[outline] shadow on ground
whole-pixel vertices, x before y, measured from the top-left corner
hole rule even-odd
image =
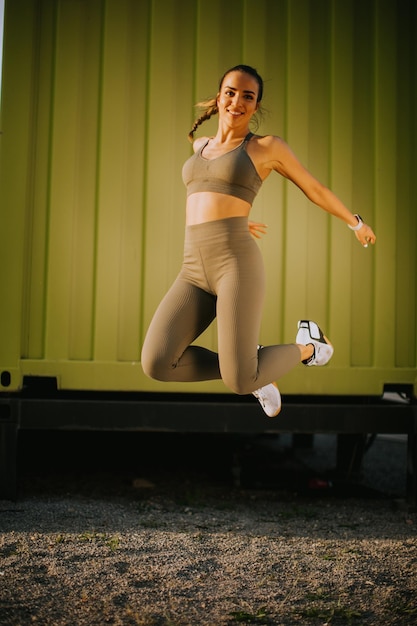
[[[311,439],[298,439],[289,435],[251,436],[158,433],[65,431],[21,431],[19,435],[18,456],[18,492],[27,494],[47,490],[107,493],[129,489],[135,484],[163,490],[172,488],[175,483],[181,485],[185,483],[208,487],[276,490],[289,495],[302,495],[326,497],[404,498],[406,490],[406,440],[401,437],[379,437],[367,439],[360,469],[342,476],[336,470],[337,437],[330,435],[317,435]]]

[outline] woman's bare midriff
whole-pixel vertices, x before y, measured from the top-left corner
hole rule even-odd
[[[224,194],[213,192],[198,192],[188,196],[186,206],[186,226],[233,217],[248,217],[251,207],[249,203],[238,198]]]

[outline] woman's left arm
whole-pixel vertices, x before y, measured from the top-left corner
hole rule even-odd
[[[334,193],[314,177],[300,162],[286,143],[278,137],[273,137],[273,143],[268,147],[272,158],[270,162],[273,169],[288,179],[301,189],[311,202],[315,204],[332,215],[342,220],[349,226],[353,228],[357,227],[360,223],[357,218],[341,201]],[[366,246],[370,243],[374,244],[377,239],[371,227],[363,222],[359,229],[355,229],[355,234],[358,240],[362,245]]]

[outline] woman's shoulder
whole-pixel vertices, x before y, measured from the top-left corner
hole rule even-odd
[[[264,155],[275,154],[285,148],[287,144],[282,138],[276,135],[262,135],[254,134],[251,140],[255,145],[257,150]]]
[[[261,146],[266,148],[272,146],[285,144],[284,140],[280,137],[276,135],[263,135],[253,134],[252,140],[253,139]]]
[[[292,158],[290,149],[286,143],[281,137],[274,135],[255,135],[251,140],[248,146],[249,155],[252,159],[263,181],[269,175],[272,170],[282,173],[285,169],[284,165]]]
[[[196,152],[200,149],[208,142],[210,138],[203,136],[205,137],[200,137],[194,140],[193,145],[192,143],[194,152]]]

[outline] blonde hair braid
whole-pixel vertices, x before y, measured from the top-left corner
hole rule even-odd
[[[214,115],[218,113],[217,102],[217,98],[214,98],[201,102],[195,105],[196,107],[205,110],[195,121],[188,135],[188,140],[192,143],[194,139],[194,134],[199,125],[200,125],[205,121],[209,119]]]

